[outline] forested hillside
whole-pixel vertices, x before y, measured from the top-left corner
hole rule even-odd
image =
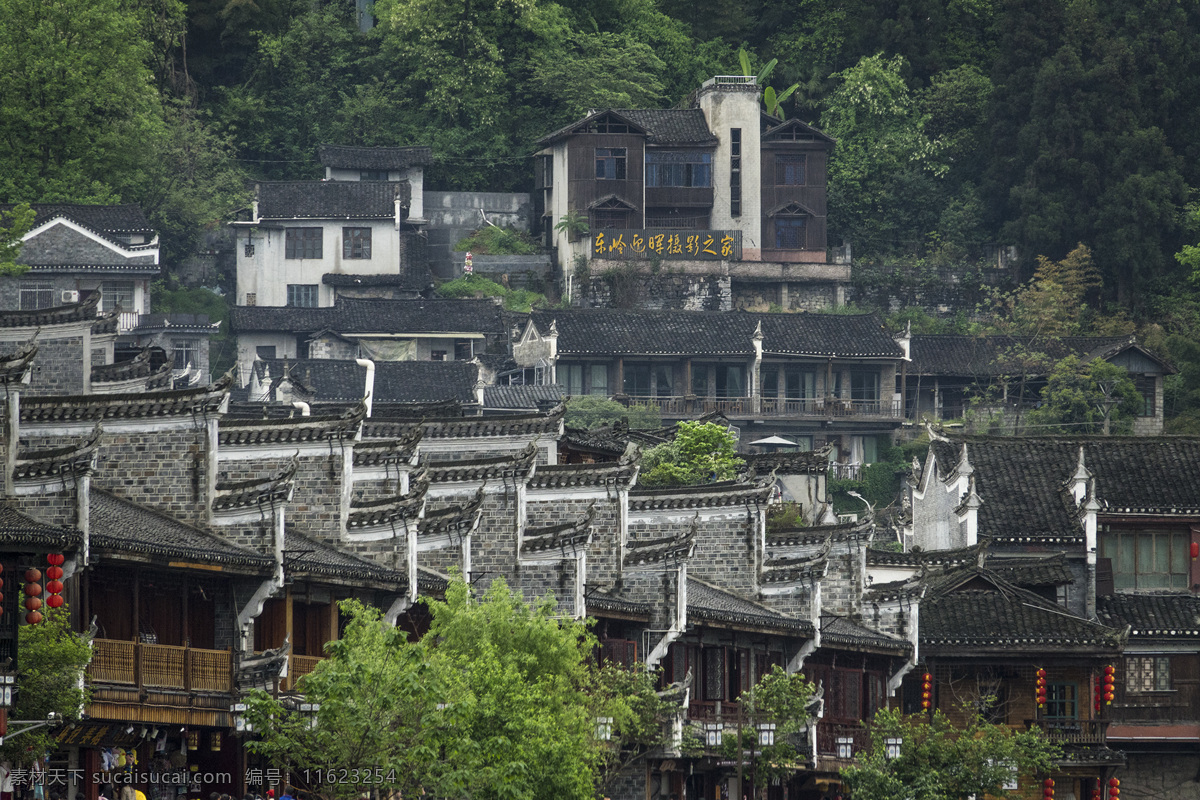
[[[952,264],[974,261],[986,243],[1015,244],[1028,277],[1039,255],[1060,261],[1081,242],[1090,248],[1103,285],[1087,299],[1096,310],[1117,303],[1164,349],[1173,333],[1194,341],[1200,318],[1188,279],[1200,256],[1184,248],[1200,239],[1194,191],[1200,186],[1200,2],[1190,0],[563,0],[377,0],[375,28],[360,33],[354,0],[0,0],[0,201],[140,202],[165,234],[167,267],[191,248],[200,232],[246,202],[247,178],[318,178],[317,144],[432,145],[435,161],[425,186],[439,189],[528,190],[532,183],[531,154],[537,137],[595,107],[665,107],[682,103],[706,76],[741,72],[737,51],[744,46],[754,71],[777,58],[770,81],[778,91],[798,83],[781,110],[818,125],[838,140],[830,168],[830,242],[850,241],[860,262]],[[1180,363],[1191,363],[1181,339],[1168,347]]]

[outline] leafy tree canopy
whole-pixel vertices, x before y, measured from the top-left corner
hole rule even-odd
[[[930,720],[916,716],[905,716],[894,710],[880,710],[870,724],[870,750],[858,756],[856,765],[841,770],[847,787],[855,800],[965,800],[972,796],[1016,799],[1024,796],[1021,792],[1004,788],[1015,776],[1027,787],[1039,774],[1050,771],[1060,751],[1039,731],[1015,731],[1007,726],[988,723],[978,715],[968,718],[965,725],[955,725],[939,710]],[[887,752],[887,739],[901,739],[900,755],[890,759]]]
[[[262,691],[250,698],[248,715],[259,737],[248,746],[297,775],[305,770],[371,769],[380,790],[397,791],[405,796],[462,797],[501,800],[531,800],[592,796],[609,765],[618,763],[611,749],[641,751],[658,741],[660,706],[646,671],[638,675],[596,665],[592,657],[596,642],[583,622],[562,619],[552,598],[531,605],[499,579],[477,600],[463,580],[452,580],[444,601],[426,601],[433,621],[427,634],[417,642],[383,620],[379,611],[349,599],[341,604],[350,621],[341,639],[327,645],[328,657],[302,682],[306,700],[321,704],[315,727]],[[341,782],[309,787],[321,798],[355,798],[362,786]],[[599,738],[596,718],[612,718],[613,741]]]
[[[0,210],[0,275],[20,275],[28,270],[28,266],[17,263],[23,242],[23,237],[32,227],[36,214],[27,203],[17,205],[7,210]]]
[[[10,719],[31,720],[47,720],[51,712],[64,722],[78,721],[86,700],[82,673],[91,659],[90,641],[72,630],[67,605],[54,609],[45,607],[42,621],[36,625],[21,625],[18,630],[18,691],[14,708],[9,713]],[[6,737],[0,749],[0,758],[14,765],[27,766],[55,747],[57,730],[41,727],[23,733],[18,737]]]
[[[631,429],[649,429],[662,427],[661,417],[656,407],[634,405],[626,406],[616,401],[595,395],[585,395],[569,398],[566,403],[565,424],[572,428],[590,429],[608,425],[625,420]]]
[[[1049,433],[1057,429],[1072,433],[1129,433],[1133,419],[1143,407],[1143,400],[1125,369],[1100,359],[1084,363],[1076,356],[1068,356],[1058,362],[1049,376],[1048,382],[1042,393],[1044,404],[1028,414],[1028,424]]]
[[[679,422],[674,440],[649,448],[643,455],[639,483],[650,486],[678,486],[735,479],[739,469],[745,465],[744,460],[737,456],[733,437],[725,427],[714,423]]]

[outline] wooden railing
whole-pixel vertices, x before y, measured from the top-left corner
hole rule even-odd
[[[901,417],[900,402],[891,400],[849,400],[830,398],[802,399],[736,397],[655,396],[632,396],[627,398],[628,405],[652,407],[669,416],[694,415],[717,412],[734,416],[779,417],[795,418],[802,417],[838,418],[853,417],[867,417],[897,419]]]
[[[186,647],[101,639],[95,639],[92,644],[93,656],[86,672],[93,683],[116,684],[150,688],[186,691],[231,692],[233,688],[232,653],[226,650],[210,650]]]
[[[1025,720],[1027,728],[1040,727],[1054,742],[1077,744],[1105,744],[1107,740],[1107,731],[1110,720]]]
[[[312,672],[323,659],[319,656],[305,656],[292,654],[289,658],[288,683],[288,688],[294,689],[302,678]]]
[[[817,746],[818,756],[825,759],[835,759],[842,762],[848,762],[867,750],[870,745],[869,731],[861,724],[852,724],[821,720],[817,727]]]

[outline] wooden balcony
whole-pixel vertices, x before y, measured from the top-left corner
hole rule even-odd
[[[1068,744],[1103,745],[1107,743],[1107,730],[1111,720],[1042,720],[1024,720],[1027,728],[1041,728],[1053,742]]]
[[[296,690],[302,678],[312,672],[324,658],[319,656],[305,656],[293,654],[289,656],[288,677],[281,685],[281,689],[290,690]]]
[[[899,402],[891,400],[847,400],[830,398],[818,399],[794,399],[739,397],[656,396],[631,396],[624,399],[628,405],[657,408],[665,417],[687,417],[716,412],[735,418],[842,419],[871,420],[899,420],[902,416]]]
[[[817,723],[817,753],[818,769],[836,771],[853,764],[858,756],[870,748],[870,732],[860,723],[840,722],[822,719]]]
[[[93,644],[93,656],[87,672],[91,682],[157,690],[193,692],[231,693],[233,689],[232,654],[227,650],[208,650],[196,648],[102,639],[94,639]]]

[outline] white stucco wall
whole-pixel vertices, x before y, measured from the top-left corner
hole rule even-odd
[[[286,259],[286,234],[283,228],[241,228],[237,235],[237,304],[245,306],[247,293],[256,294],[256,306],[285,306],[287,302],[287,285],[292,284],[318,285],[318,306],[333,306],[334,294],[332,287],[322,284],[322,277],[327,273],[376,275],[397,273],[399,269],[399,236],[393,220],[341,220],[331,221],[303,220],[287,227],[323,227],[322,259]],[[371,227],[371,259],[343,259],[342,232],[344,227]],[[244,253],[248,229],[255,251],[250,257]]]

